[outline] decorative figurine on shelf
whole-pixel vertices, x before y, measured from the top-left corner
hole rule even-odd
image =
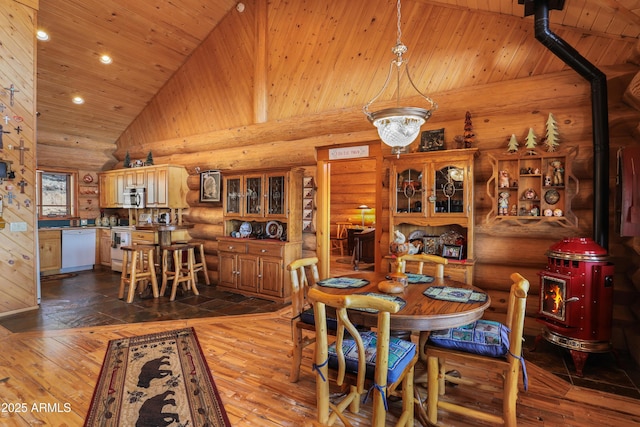
[[[515,134],[512,134],[507,147],[507,151],[510,153],[516,153],[518,150],[519,144],[516,138]]]
[[[536,138],[533,128],[530,128],[528,134],[526,138],[526,142],[525,146],[528,150],[527,154],[531,155],[535,155],[536,153],[535,149],[537,145]]]
[[[518,212],[517,209],[517,205],[515,204],[513,204],[511,208],[510,215],[513,216],[517,216]]]
[[[499,206],[498,213],[499,215],[503,215],[504,216],[508,215],[509,201],[510,193],[505,191],[499,193],[498,206]]]
[[[394,240],[390,245],[390,253],[398,257],[407,254],[409,251],[409,245],[406,241],[406,237],[398,229],[394,231],[395,236]]]
[[[499,173],[499,186],[500,188],[504,188],[509,187],[509,175],[507,170],[501,170]]]
[[[553,210],[548,208],[544,210],[544,216],[549,217],[553,216]]]
[[[553,215],[556,217],[562,217],[563,215],[563,211],[561,209],[557,208],[555,210],[554,208]]]
[[[534,189],[530,188],[527,188],[523,194],[522,199],[525,200],[533,200],[537,199],[537,194]]]
[[[545,175],[544,180],[544,186],[546,187],[551,186],[551,181],[552,183],[551,176],[549,175]]]
[[[127,151],[124,158],[123,163],[123,167],[126,168],[130,168],[131,166],[131,161],[129,152]]]
[[[559,144],[559,140],[557,126],[557,122],[551,112],[549,115],[546,124],[546,136],[544,144],[547,148],[547,152],[554,152]]]
[[[565,168],[560,160],[551,160],[550,165],[553,169],[553,186],[560,186],[564,185],[564,174]]]
[[[153,157],[152,155],[152,151],[150,150],[147,155],[146,161],[145,161],[144,165],[146,166],[150,166],[154,165]]]
[[[468,110],[465,115],[463,140],[464,142],[464,148],[471,148],[475,140],[475,135],[473,131],[473,127],[471,118],[471,114]]]

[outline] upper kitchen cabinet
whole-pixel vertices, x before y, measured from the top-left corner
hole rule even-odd
[[[115,170],[99,174],[100,198],[100,208],[122,208],[124,200],[123,195],[126,187],[144,187],[146,191],[146,206],[153,208],[187,208],[186,195],[188,191],[187,182],[188,175],[185,167],[172,165],[159,165],[153,166]]]

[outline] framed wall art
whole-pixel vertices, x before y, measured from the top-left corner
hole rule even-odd
[[[221,176],[220,171],[214,170],[216,171],[211,170],[200,173],[200,202],[221,202]]]
[[[441,150],[445,150],[444,132],[444,128],[439,129],[422,131],[421,138],[420,142],[419,151],[423,152]]]

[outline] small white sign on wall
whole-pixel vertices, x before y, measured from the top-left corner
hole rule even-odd
[[[333,148],[329,149],[329,160],[335,160],[355,158],[369,157],[369,148],[368,144],[363,146],[344,147],[338,148]]]

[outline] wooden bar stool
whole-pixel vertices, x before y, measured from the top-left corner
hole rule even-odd
[[[132,303],[134,298],[136,287],[138,287],[141,292],[148,282],[151,282],[154,299],[159,297],[158,286],[154,262],[154,257],[155,245],[134,244],[133,246],[124,246],[120,248],[123,250],[123,260],[121,277],[118,297],[123,300],[124,296],[125,285],[129,285],[127,300],[128,303]]]
[[[195,257],[195,252],[194,250],[193,272],[197,281],[197,273],[201,271],[203,272],[204,278],[206,285],[210,285],[210,280],[208,276],[208,272],[206,262],[204,250],[204,241],[197,240],[193,240],[188,243],[194,246],[194,249],[198,249],[198,257]]]
[[[168,281],[172,279],[172,286],[171,290],[170,301],[175,301],[178,284],[182,284],[185,290],[191,289],[195,295],[199,295],[196,285],[195,274],[193,268],[193,262],[195,257],[194,252],[195,246],[188,244],[172,244],[163,248],[162,261],[162,282],[160,294],[164,295]],[[183,255],[186,251],[186,263],[183,262]],[[170,252],[172,255],[170,259]]]

